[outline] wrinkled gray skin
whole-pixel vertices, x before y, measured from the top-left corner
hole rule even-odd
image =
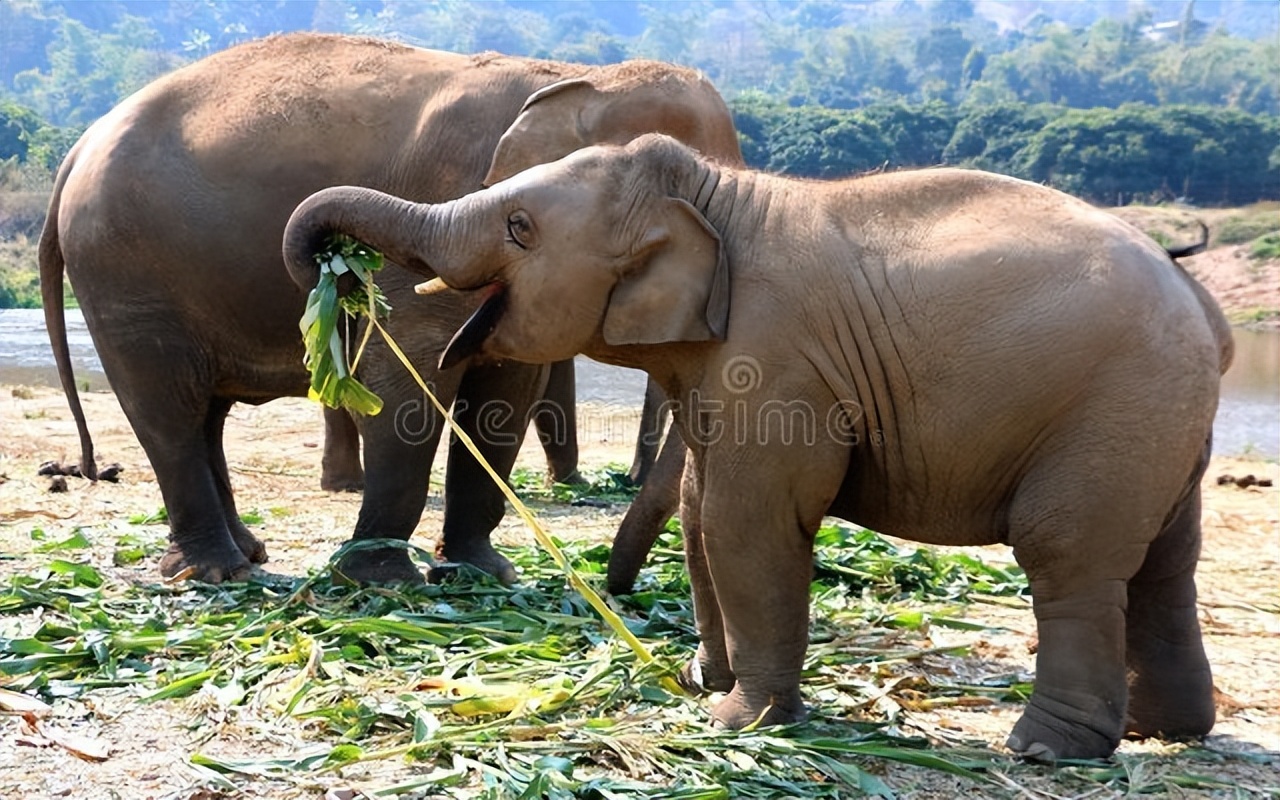
[[[718,166],[663,136],[645,136],[624,147],[591,147],[454,202],[423,206],[348,187],[319,192],[297,209],[286,233],[286,262],[308,261],[318,235],[337,228],[458,289],[484,289],[483,338],[466,336],[487,356],[549,363],[580,352],[602,361],[645,369],[675,402],[674,417],[689,451],[680,505],[701,647],[685,678],[727,695],[714,706],[714,718],[731,727],[797,721],[806,715],[799,689],[807,639],[813,536],[827,513],[894,536],[935,544],[1009,544],[1029,578],[1039,636],[1035,692],[1008,740],[1011,749],[1037,759],[1107,756],[1124,734],[1200,736],[1214,724],[1212,682],[1197,623],[1194,575],[1200,542],[1200,492],[1221,377],[1233,353],[1229,327],[1211,297],[1144,234],[1110,215],[1046,187],[983,172],[946,169],[891,173],[833,182],[804,182]]]
[[[92,447],[67,357],[61,298],[64,267],[73,284],[108,377],[156,473],[170,520],[170,546],[160,570],[212,582],[243,577],[267,550],[238,519],[222,445],[222,426],[231,405],[306,394],[299,320],[311,281],[296,285],[280,260],[280,240],[290,212],[303,198],[325,186],[356,183],[422,201],[445,201],[593,142],[625,142],[644,131],[663,130],[734,162],[741,159],[729,112],[711,84],[692,71],[644,60],[606,67],[435,52],[364,38],[301,34],[258,40],[217,54],[157,80],[125,101],[85,132],[60,169],[39,251],[46,319],[68,399],[81,433],[83,470],[94,476]],[[436,370],[439,353],[475,305],[463,294],[423,302],[412,295],[413,275],[391,264],[377,276],[393,307],[390,329],[446,404],[457,400],[457,415],[501,474],[509,474],[533,407],[549,380],[547,368],[509,362]],[[442,423],[403,368],[375,336],[358,374],[386,402],[383,413],[357,421],[364,444],[364,497],[353,538],[409,538],[421,516]],[[490,546],[489,533],[503,516],[503,498],[468,453],[450,448],[440,560],[470,563],[510,582],[514,568]],[[361,582],[422,581],[403,549],[357,550],[338,566],[345,575]],[[340,416],[328,414],[326,425],[348,452],[326,452],[327,471],[359,481],[353,436]]]
[[[632,592],[637,578],[646,561],[649,552],[667,522],[679,507],[681,474],[685,463],[685,448],[677,435],[663,443],[660,456],[654,456],[662,425],[661,420],[666,411],[665,396],[652,378],[648,385],[632,476],[639,474],[649,477],[648,489],[634,499],[619,527],[608,561],[607,584],[610,593],[620,595]],[[1195,243],[1165,250],[1170,259],[1175,260],[1202,252],[1208,245],[1209,229],[1201,222],[1201,238]],[[645,431],[652,431],[651,438],[646,438]]]

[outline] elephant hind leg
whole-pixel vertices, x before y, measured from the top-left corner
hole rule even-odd
[[[1122,737],[1127,696],[1125,649],[1127,579],[1138,571],[1146,550],[1142,542],[1155,536],[1137,533],[1150,515],[1119,493],[1120,481],[1108,481],[1107,473],[1121,470],[1126,465],[1088,459],[1091,444],[1081,441],[1077,452],[1059,452],[1026,475],[1013,497],[1008,518],[1010,543],[1029,580],[1039,639],[1034,693],[1007,741],[1009,748],[1030,759],[1049,762],[1065,758],[1097,758],[1110,756]],[[1078,468],[1081,462],[1095,466],[1091,471]]]
[[[570,359],[550,365],[547,374],[547,382],[541,398],[532,409],[532,417],[547,461],[549,482],[584,486],[587,482],[578,470],[579,446],[577,435],[576,402],[576,371],[574,361]]]
[[[1212,727],[1215,719],[1212,676],[1203,646],[1197,615],[1194,575],[1201,543],[1201,502],[1199,482],[1208,461],[1209,445],[1190,484],[1158,538],[1150,546],[1140,571],[1129,581],[1126,638],[1126,657],[1129,673],[1129,699],[1127,731],[1141,736],[1186,737],[1205,735]]]
[[[358,492],[364,489],[364,476],[360,455],[359,433],[356,425],[349,412],[343,409],[334,409],[326,407],[323,411],[324,429],[324,439],[321,474],[321,488],[326,491],[337,492]]]
[[[240,518],[236,507],[223,445],[223,435],[226,418],[232,406],[232,401],[216,398],[211,400],[204,424],[204,435],[210,470],[217,489],[227,527],[237,547],[252,564],[261,564],[267,562],[268,556],[265,544],[250,532]]]
[[[192,578],[212,583],[248,577],[252,562],[260,563],[266,560],[265,546],[246,530],[236,515],[221,445],[222,422],[229,406],[215,402],[204,409],[205,418],[199,424],[181,409],[152,407],[141,413],[137,403],[131,403],[130,419],[155,471],[169,516],[170,544],[160,563],[161,574],[169,578],[189,571]]]
[[[618,595],[630,593],[653,545],[680,503],[681,479],[685,465],[686,447],[679,433],[673,426],[650,477],[631,504],[614,540],[608,564],[607,584],[610,594]]]

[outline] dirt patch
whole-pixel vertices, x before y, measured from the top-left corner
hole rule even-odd
[[[1116,762],[1126,770],[1136,754],[1157,753],[1161,758],[1141,761],[1141,775],[1128,777],[1131,790],[1175,790],[1182,796],[1211,796],[1213,789],[1176,789],[1171,781],[1189,773],[1215,778],[1235,788],[1223,796],[1263,796],[1280,790],[1280,546],[1280,489],[1217,483],[1221,474],[1280,480],[1276,463],[1215,458],[1205,481],[1205,545],[1199,574],[1202,625],[1219,695],[1219,724],[1201,748],[1155,742],[1124,742]],[[98,798],[113,790],[123,797],[220,797],[186,758],[196,750],[226,758],[292,753],[298,742],[288,719],[247,710],[219,725],[194,725],[202,697],[142,704],[131,694],[106,692],[68,706],[61,721],[80,725],[111,744],[112,756],[102,764],[83,761],[58,748],[33,749],[19,744],[19,721],[0,719],[0,797]],[[155,479],[112,394],[92,393],[84,398],[100,455],[125,466],[119,484],[91,483],[70,476],[66,493],[49,493],[49,478],[36,475],[41,461],[75,461],[78,449],[75,429],[60,392],[52,389],[3,387],[0,400],[0,581],[43,564],[31,532],[42,529],[46,541],[61,540],[81,526],[105,541],[132,516],[153,513],[162,505]],[[269,571],[297,576],[320,567],[348,536],[359,508],[359,497],[318,491],[321,425],[317,407],[301,400],[281,400],[257,408],[237,406],[227,427],[227,450],[241,512],[258,510],[266,520],[257,528],[270,549]],[[977,603],[964,608],[964,618],[987,628],[976,632],[935,627],[927,633],[932,646],[968,645],[965,657],[934,655],[897,667],[905,678],[941,676],[976,684],[996,672],[1032,672],[1033,621],[1024,604]],[[1004,788],[981,786],[929,770],[885,765],[874,768],[902,797],[1007,796],[1113,796],[1110,791],[1072,769],[1020,769]],[[940,743],[999,747],[1021,708],[1015,703],[994,702],[977,706],[921,707],[903,712],[904,728]],[[625,509],[554,506],[541,515],[553,534],[563,539],[610,540]],[[419,767],[393,760],[347,772],[344,784],[386,785],[409,778]],[[588,468],[629,460],[631,440],[599,438],[584,442],[583,463]],[[306,791],[274,782],[236,779],[239,797],[316,797],[337,778]],[[441,525],[441,504],[436,483],[415,540],[427,546]],[[531,536],[509,515],[495,537],[499,543],[528,544]],[[541,470],[543,462],[536,445],[526,445],[519,465]],[[92,563],[110,565],[111,547],[89,550]],[[0,626],[36,626],[38,618],[0,618]],[[1008,550],[984,547],[982,558],[1008,560]],[[149,577],[156,567],[153,558],[132,569]]]

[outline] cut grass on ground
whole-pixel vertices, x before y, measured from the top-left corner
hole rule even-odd
[[[803,726],[733,733],[711,729],[700,701],[666,692],[658,683],[690,657],[697,644],[676,526],[660,539],[633,595],[612,601],[634,632],[648,642],[658,660],[645,667],[604,626],[546,555],[530,547],[510,552],[522,572],[522,584],[508,589],[476,574],[451,584],[398,591],[334,585],[327,569],[304,579],[270,576],[223,586],[147,583],[78,559],[101,536],[112,536],[116,564],[128,564],[163,549],[163,530],[153,515],[139,515],[126,532],[86,530],[33,547],[47,563],[0,586],[0,676],[8,688],[52,702],[90,702],[101,693],[128,693],[136,703],[187,703],[197,728],[267,718],[277,741],[291,736],[296,745],[254,758],[227,758],[195,750],[187,758],[212,792],[236,791],[241,781],[267,779],[298,790],[314,789],[344,770],[388,759],[416,761],[415,777],[373,791],[375,797],[420,793],[489,798],[663,797],[698,798],[893,796],[883,777],[885,763],[906,764],[950,773],[980,792],[1014,786],[1024,766],[984,747],[934,745],[898,727],[904,708],[1024,701],[1030,687],[1022,674],[976,685],[940,676],[907,680],[894,668],[937,653],[924,636],[930,626],[965,626],[962,604],[979,598],[1025,605],[1026,581],[1017,567],[988,564],[966,555],[897,546],[873,533],[843,526],[825,526],[817,538],[812,641],[805,664],[805,691],[813,702],[813,717]],[[1069,766],[1082,787],[1136,788],[1133,764]],[[592,584],[602,583],[607,547],[561,543],[581,574]],[[1173,785],[1216,786],[1192,775],[1175,775]]]

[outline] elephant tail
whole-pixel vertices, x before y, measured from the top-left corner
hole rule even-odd
[[[81,447],[81,475],[95,481],[98,475],[94,456],[93,445],[76,385],[67,336],[64,301],[65,260],[59,239],[59,210],[63,191],[75,157],[76,148],[68,155],[59,171],[48,209],[38,248],[38,256],[42,303],[46,326],[61,384],[77,426]]]
[[[1201,237],[1200,241],[1190,245],[1178,248],[1174,248],[1166,247],[1165,249],[1170,259],[1176,261],[1182,258],[1198,254],[1204,252],[1207,248],[1210,235],[1208,226],[1201,220],[1196,220],[1201,230]]]

